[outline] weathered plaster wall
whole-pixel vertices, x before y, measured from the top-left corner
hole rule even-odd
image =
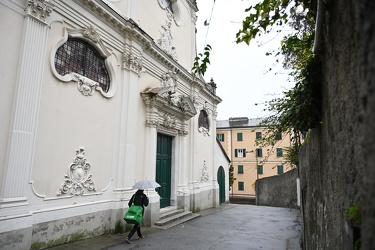
[[[302,194],[302,207],[304,230],[304,249],[353,249],[353,243],[349,240],[350,230],[346,227],[343,212],[352,203],[359,204],[362,208],[362,249],[374,249],[375,216],[374,185],[375,176],[374,165],[374,115],[375,111],[374,82],[375,73],[374,69],[375,59],[374,53],[375,27],[374,15],[375,5],[372,0],[344,0],[340,1],[326,1],[325,22],[323,29],[323,44],[320,54],[323,60],[322,121],[320,125],[311,132],[310,139],[300,152],[300,171]]]
[[[274,206],[279,207],[298,208],[297,201],[297,186],[296,182],[298,175],[297,168],[280,175],[258,179],[255,184],[256,192],[256,204],[259,205]]]

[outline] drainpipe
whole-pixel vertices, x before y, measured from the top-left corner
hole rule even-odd
[[[315,29],[315,35],[314,40],[313,53],[315,54],[319,53],[320,50],[322,50],[322,42],[323,32],[323,28],[325,9],[325,3],[322,1],[324,0],[317,0],[318,5],[317,8],[316,20]]]

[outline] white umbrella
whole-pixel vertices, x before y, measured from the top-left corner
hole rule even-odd
[[[156,188],[161,186],[156,182],[151,180],[143,180],[138,182],[133,185],[133,189],[143,189],[141,190],[147,189]]]

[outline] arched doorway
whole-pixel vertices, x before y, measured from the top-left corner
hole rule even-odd
[[[219,186],[219,190],[220,204],[225,202],[225,172],[222,166],[220,166],[217,173],[217,178]]]

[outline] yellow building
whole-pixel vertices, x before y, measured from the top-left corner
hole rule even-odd
[[[281,134],[273,147],[272,146],[264,147],[256,146],[256,139],[260,139],[266,135],[267,128],[258,126],[262,119],[250,119],[246,117],[235,117],[228,120],[218,120],[216,132],[217,136],[223,147],[229,157],[234,168],[234,178],[235,178],[231,192],[231,195],[238,196],[255,196],[255,180],[262,178],[277,175],[291,170],[291,165],[285,162],[284,156],[286,152],[286,148],[291,146],[291,139],[289,134]]]

